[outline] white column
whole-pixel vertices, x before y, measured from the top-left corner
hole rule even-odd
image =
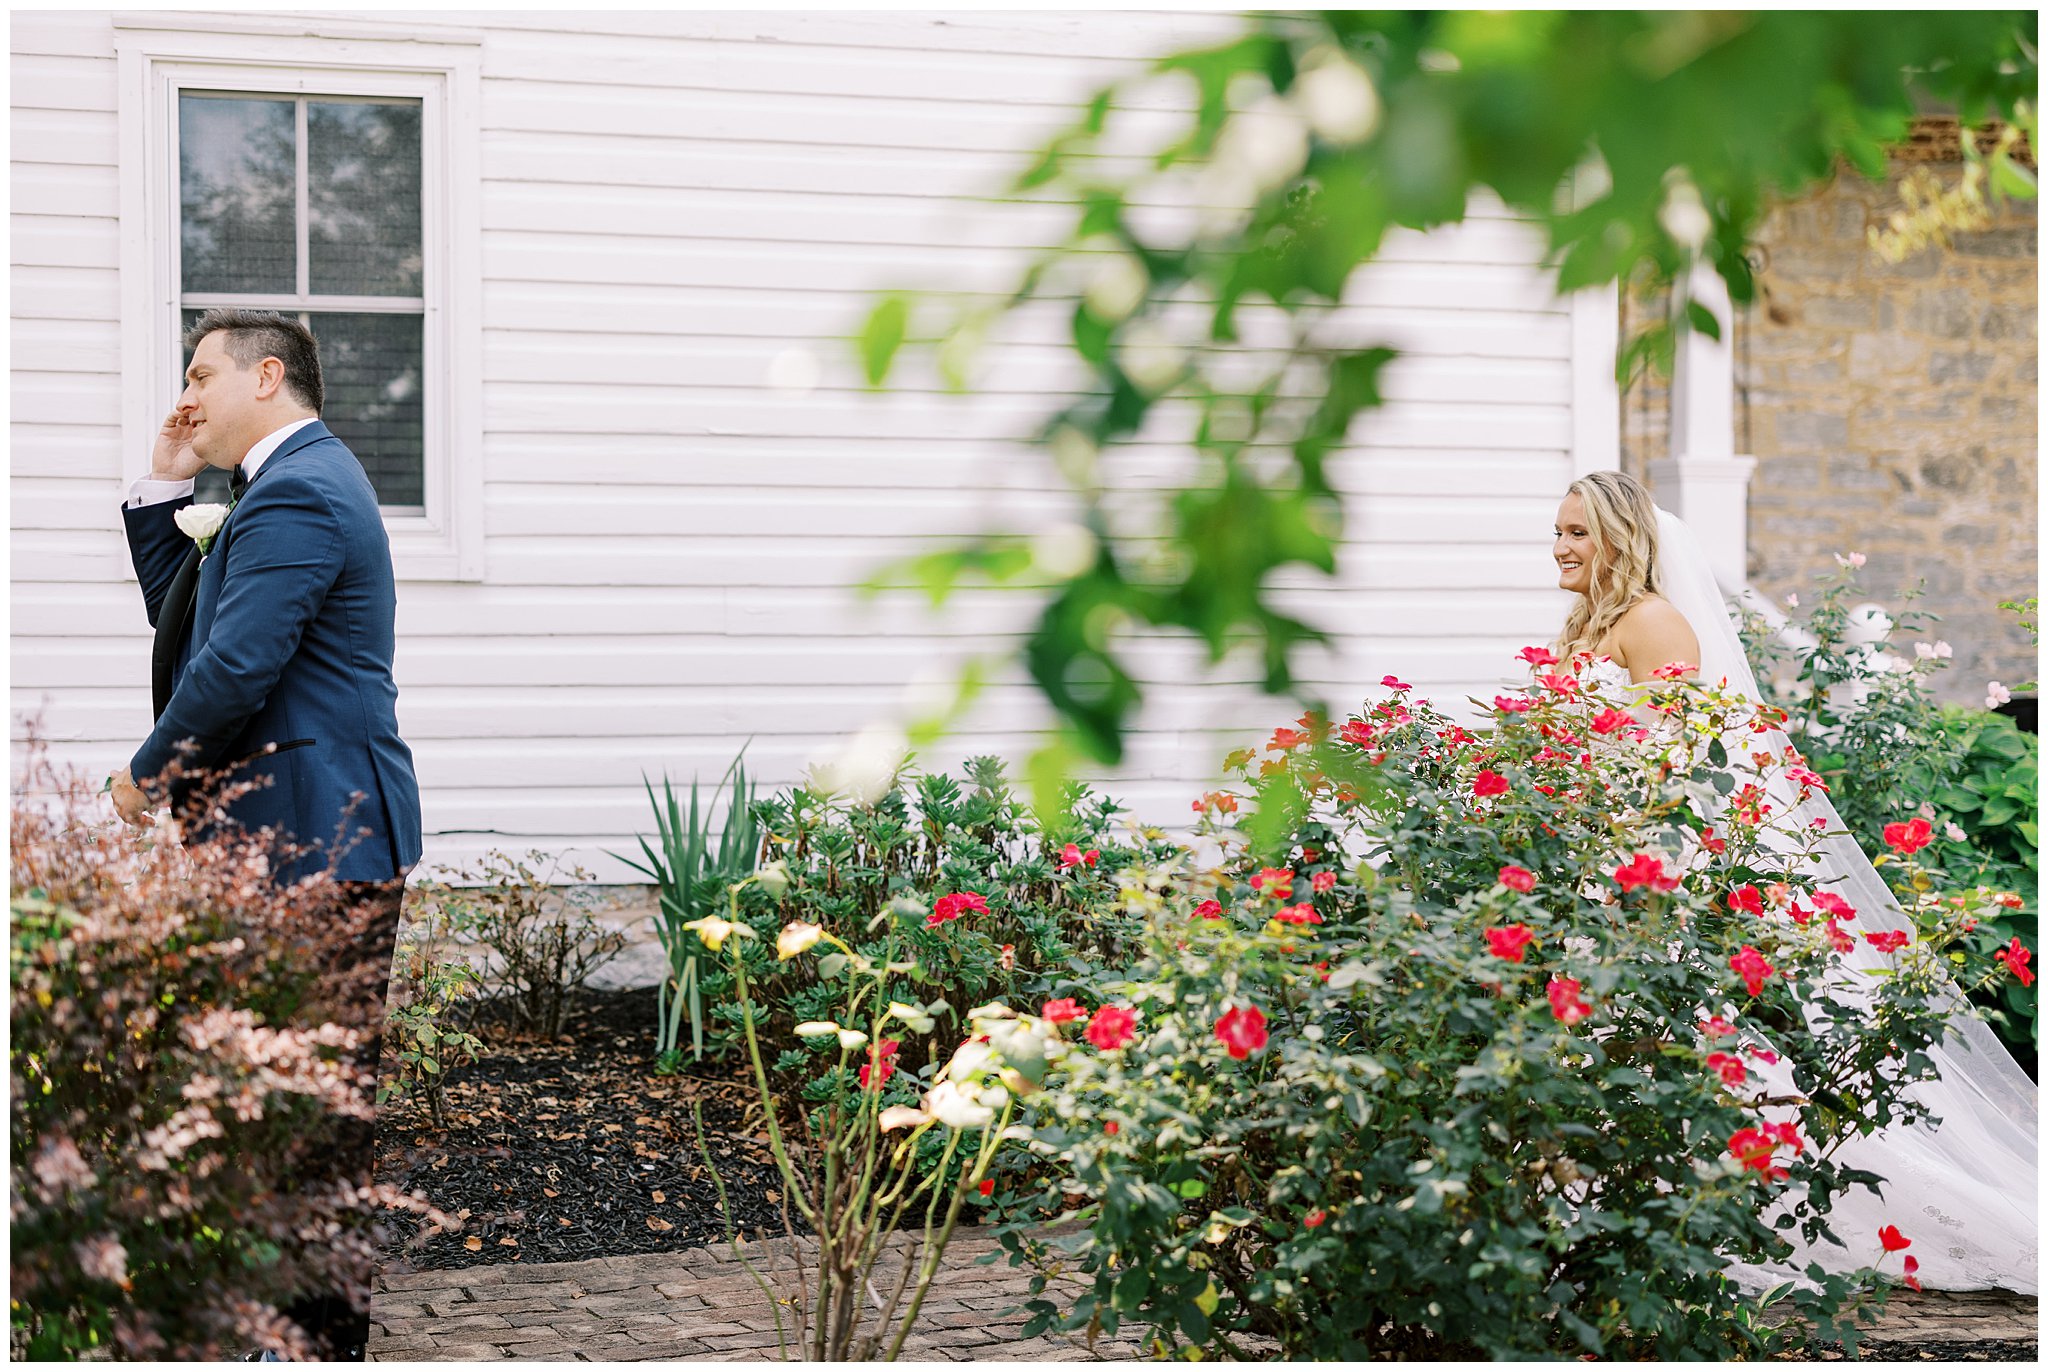
[[[1735,391],[1732,349],[1733,316],[1724,281],[1710,267],[1697,266],[1683,287],[1721,322],[1720,341],[1695,330],[1686,333],[1678,343],[1670,392],[1670,456],[1649,463],[1650,476],[1660,503],[1684,519],[1698,535],[1724,591],[1733,592],[1747,583],[1747,489],[1756,458],[1735,452]]]

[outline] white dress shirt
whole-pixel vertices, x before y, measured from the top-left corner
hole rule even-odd
[[[133,483],[125,506],[131,509],[157,504],[189,496],[195,491],[195,479],[165,480],[142,477]],[[273,431],[257,442],[245,456],[240,464],[247,480],[252,480],[261,466],[283,443],[289,436],[308,425],[317,422],[318,416],[311,416],[288,424]]]

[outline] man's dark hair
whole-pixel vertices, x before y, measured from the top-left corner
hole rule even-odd
[[[188,356],[209,333],[224,332],[224,349],[242,370],[274,356],[283,364],[285,385],[298,402],[318,415],[323,406],[324,392],[318,349],[313,333],[297,317],[272,311],[219,306],[208,310],[185,332],[184,340]]]

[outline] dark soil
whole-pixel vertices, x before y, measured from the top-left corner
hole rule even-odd
[[[678,1250],[726,1239],[716,1186],[698,1151],[690,1105],[701,1102],[706,1142],[744,1233],[784,1233],[779,1178],[765,1143],[753,1087],[736,1066],[707,1059],[677,1075],[657,1076],[652,1069],[656,999],[654,988],[583,994],[557,1040],[520,1039],[479,1027],[488,1048],[478,1062],[449,1071],[445,1130],[435,1128],[424,1103],[393,1097],[379,1110],[378,1179],[424,1195],[441,1209],[465,1220],[459,1234],[426,1233],[410,1216],[391,1215],[386,1271],[400,1271],[520,1261],[553,1262]]]

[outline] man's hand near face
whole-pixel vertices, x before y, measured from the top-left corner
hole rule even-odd
[[[151,478],[155,480],[180,481],[194,479],[208,464],[194,451],[193,440],[196,427],[187,408],[181,404],[170,412],[161,426],[153,448]]]
[[[129,767],[123,767],[110,778],[110,796],[117,814],[132,827],[147,827],[154,823],[149,796],[134,782]]]

